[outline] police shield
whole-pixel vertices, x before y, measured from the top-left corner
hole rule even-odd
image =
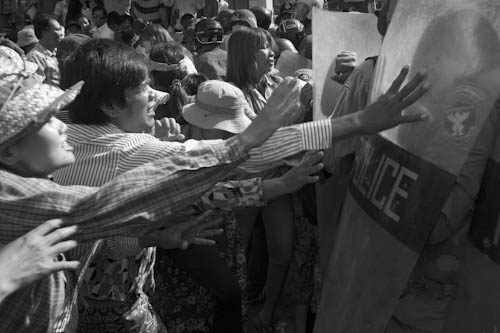
[[[410,76],[425,69],[432,89],[416,103],[402,112],[425,112],[430,116],[426,122],[402,125],[374,136],[363,138],[357,148],[353,173],[325,277],[315,332],[383,332],[392,316],[418,259],[449,196],[453,189],[465,163],[472,166],[474,157],[469,153],[476,145],[500,89],[499,75],[500,65],[500,11],[495,0],[416,1],[400,0],[396,8],[377,63],[370,100],[374,101],[387,90],[403,65],[410,64]],[[480,180],[484,166],[479,165],[476,177]]]
[[[319,120],[328,117],[336,118],[345,115],[344,109],[351,113],[363,108],[373,69],[373,62],[361,66],[370,66],[370,73],[365,75],[365,71],[358,69],[363,78],[356,81],[354,73],[343,87],[331,78],[340,70],[335,61],[336,55],[344,51],[351,51],[356,53],[358,62],[361,63],[366,58],[378,55],[381,45],[381,37],[377,30],[376,17],[372,14],[355,14],[323,11],[315,8],[313,14],[313,65],[314,87],[314,119]],[[347,188],[348,177],[344,177],[351,165],[348,155],[353,154],[358,142],[357,138],[333,143],[324,160],[326,170],[333,175],[323,183],[316,185],[319,234],[319,252],[320,269],[323,274],[331,251],[333,235],[335,234]],[[361,88],[356,83],[364,80],[367,75],[366,89],[359,93],[352,90]],[[353,101],[348,105],[337,108],[339,100]],[[364,95],[365,98],[350,97],[353,95]]]

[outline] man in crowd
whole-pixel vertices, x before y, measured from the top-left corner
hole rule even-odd
[[[225,81],[227,64],[227,51],[221,49],[219,46],[223,41],[223,29],[219,22],[213,19],[203,19],[195,25],[195,36],[196,48],[198,52],[195,61],[195,65],[198,72],[204,74],[211,80],[220,80]]]
[[[94,38],[101,38],[114,39],[114,31],[110,29],[107,22],[108,18],[108,15],[104,7],[97,6],[92,9],[92,19],[94,24],[93,35]]]
[[[56,49],[61,39],[64,38],[64,29],[55,18],[46,14],[42,14],[35,18],[34,25],[35,36],[39,39],[39,43],[27,54],[27,59],[32,62],[38,65],[38,69],[37,74],[45,78],[43,82],[50,85],[59,86],[60,75],[56,55]]]

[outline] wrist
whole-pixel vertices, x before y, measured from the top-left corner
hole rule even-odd
[[[282,177],[278,177],[280,178],[275,178],[263,180],[263,200],[268,201],[285,194],[290,193],[289,187],[287,185],[286,181],[284,181]]]
[[[140,237],[138,237],[138,243],[139,247],[144,248],[154,247],[157,246],[158,242],[157,237],[153,234],[155,233],[153,233],[147,234]]]

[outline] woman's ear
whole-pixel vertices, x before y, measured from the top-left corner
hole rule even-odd
[[[115,118],[119,116],[120,112],[120,108],[114,103],[104,103],[99,106],[102,112],[106,114],[109,118]]]

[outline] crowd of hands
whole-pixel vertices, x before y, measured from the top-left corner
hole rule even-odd
[[[75,225],[67,226],[61,218],[47,221],[20,238],[4,246],[0,251],[0,303],[7,296],[22,287],[49,274],[62,270],[76,270],[81,264],[77,261],[61,260],[64,253],[76,248],[78,244],[72,239],[79,227]],[[364,109],[350,115],[350,119],[359,129],[357,135],[373,134],[400,124],[426,120],[428,115],[420,113],[402,113],[403,110],[415,102],[430,88],[425,81],[426,73],[417,73],[405,86],[401,87],[408,76],[409,67],[405,66],[385,94]],[[301,89],[297,79],[287,78],[273,93],[258,120],[252,124],[261,140],[271,135],[277,128],[288,125],[297,117],[297,108],[306,109],[312,104],[312,87],[308,85]],[[210,238],[223,232],[218,226],[221,221],[208,218],[213,212],[207,212],[195,218],[158,229],[158,227],[145,232],[144,237],[152,237],[152,243],[160,244],[167,249],[177,248],[185,249],[192,244],[211,246],[216,242]],[[290,171],[281,177],[281,182],[293,192],[299,189],[304,185],[318,181],[318,173],[323,167],[322,160],[324,153],[316,151],[304,154],[301,160],[292,167]],[[355,66],[356,56],[351,52],[343,52],[337,56],[337,73],[333,79],[340,83],[344,82],[346,78]],[[156,123],[156,136],[168,140],[183,140],[179,125],[171,119],[164,119]],[[267,133],[259,132],[258,126],[269,129]],[[241,135],[240,141],[255,139]]]

